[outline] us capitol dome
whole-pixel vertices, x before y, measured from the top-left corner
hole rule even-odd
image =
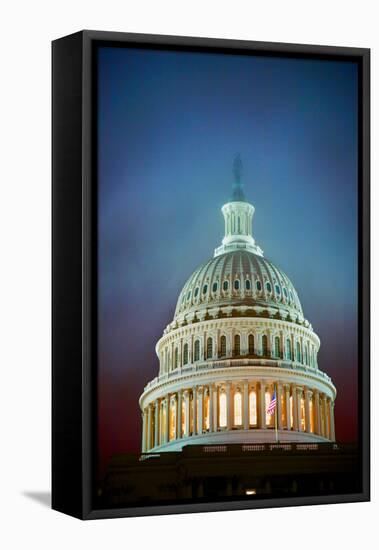
[[[166,328],[156,346],[159,365],[159,375],[147,384],[139,401],[143,419],[142,436],[142,452],[177,451],[190,444],[212,445],[265,443],[278,441],[303,443],[335,441],[334,404],[336,389],[329,376],[318,369],[317,356],[321,342],[305,317],[296,289],[286,274],[265,257],[252,235],[252,220],[255,208],[246,200],[241,179],[241,162],[238,156],[234,162],[234,180],[231,199],[222,208],[225,224],[225,235],[220,246],[215,249],[214,256],[195,270],[184,285],[178,299],[173,320]],[[274,394],[277,402],[275,414],[268,414],[267,409]]]

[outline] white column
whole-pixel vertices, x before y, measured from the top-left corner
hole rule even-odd
[[[192,392],[192,402],[193,420],[192,435],[195,435],[197,432],[197,391],[196,387],[193,387]]]
[[[155,402],[155,406],[154,425],[154,445],[155,447],[159,445],[159,402],[157,399]]]
[[[263,353],[262,346],[262,334],[260,333],[256,333],[256,351],[257,355],[263,356],[262,355],[262,351]]]
[[[215,431],[214,426],[214,385],[210,383],[209,388],[209,402],[208,406],[209,416],[209,429],[210,433]]]
[[[292,355],[291,359],[292,361],[296,361],[296,343],[294,334],[293,333],[290,335],[292,350]]]
[[[285,358],[285,336],[283,331],[280,331],[280,356],[283,358]]]
[[[142,417],[142,452],[146,452],[146,437],[147,417],[147,412],[146,408],[143,412]]]
[[[301,363],[304,364],[304,340],[303,336],[300,336],[300,342],[301,358]]]
[[[318,435],[322,435],[321,426],[320,402],[319,390],[315,390],[314,393],[314,405],[315,425],[315,433]]]
[[[219,423],[219,415],[218,417],[219,411],[218,412],[219,406],[219,394],[218,387],[212,385],[213,390],[214,394],[213,399],[213,403],[214,407],[213,412],[213,426],[214,430],[212,430],[216,432],[218,431]]]
[[[176,436],[179,440],[182,436],[182,394],[181,390],[178,391],[177,400],[177,404],[176,425]]]
[[[302,431],[301,424],[301,398],[302,388],[298,387],[296,387],[297,405],[298,426],[298,430],[301,431]]]
[[[164,442],[164,428],[163,424],[164,406],[164,399],[160,401],[159,406],[159,443],[161,446]]]
[[[185,390],[184,392],[185,408],[185,435],[187,438],[190,434],[190,395],[189,390]]]
[[[203,388],[201,385],[198,389],[198,415],[197,432],[200,436],[202,434],[203,430]]]
[[[176,395],[172,395],[169,399],[169,419],[168,426],[169,430],[168,435],[168,439],[170,442],[170,433],[172,409],[174,409],[175,410],[175,414],[174,419],[175,417],[174,429],[173,438],[171,439],[176,439],[176,399]]]
[[[298,401],[297,388],[294,384],[292,387],[292,404],[293,426],[293,430],[298,432],[299,428],[299,424],[298,407]]]
[[[310,392],[309,390],[306,386],[304,389],[304,395],[305,415],[305,431],[308,433],[312,432],[311,431],[310,412]]]
[[[265,382],[260,382],[259,397],[259,416],[258,420],[259,424],[259,428],[264,429],[266,429],[266,413],[265,398],[265,394],[266,386]]]
[[[282,395],[283,389],[281,384],[277,383],[277,424],[278,430],[282,430]]]
[[[268,347],[267,351],[268,357],[270,357],[271,358],[273,354],[272,353],[272,331],[268,329],[266,333],[267,337],[267,347]],[[274,292],[274,289],[273,290]]]
[[[243,424],[244,430],[248,430],[249,428],[249,392],[248,381],[244,381],[243,384]]]
[[[285,391],[286,413],[286,426],[287,430],[291,430],[291,420],[290,401],[290,388],[288,384],[287,383],[284,387]]]
[[[147,437],[146,446],[146,450],[148,450],[151,448],[152,444],[151,445],[152,432],[151,427],[152,429],[152,405],[149,405],[148,408],[147,430]]]
[[[194,338],[192,334],[189,343],[188,355],[189,355],[188,359],[188,363],[191,364],[193,363],[193,358]]]
[[[241,347],[240,351],[241,355],[246,355],[247,353],[247,334],[246,332],[242,332],[241,334],[240,347]],[[240,280],[241,288],[241,293],[243,293],[244,286],[244,282],[241,276],[241,282]]]
[[[331,399],[329,400],[329,404],[330,424],[330,437],[331,441],[335,442],[335,432],[334,413],[334,401],[333,403]]]
[[[169,440],[169,396],[166,396],[165,401],[165,414],[164,441],[166,444]]]
[[[328,418],[327,401],[327,397],[324,393],[322,400],[322,404],[324,413],[324,434],[327,439],[329,439],[329,431]]]
[[[232,426],[232,422],[231,405],[231,386],[230,382],[226,382],[226,395],[227,415],[227,430],[231,430]]]

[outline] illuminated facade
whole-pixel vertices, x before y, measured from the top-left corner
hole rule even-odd
[[[178,299],[173,321],[166,328],[156,347],[160,364],[159,375],[146,386],[140,398],[140,405],[143,417],[142,452],[176,451],[189,444],[213,444],[275,442],[277,433],[279,442],[318,442],[335,440],[334,419],[334,402],[337,392],[330,378],[318,368],[317,358],[320,342],[311,325],[304,317],[296,290],[287,276],[265,257],[252,236],[252,222],[254,207],[246,201],[240,177],[240,165],[238,159],[235,168],[235,179],[231,200],[221,208],[225,221],[225,235],[221,245],[214,251],[214,257],[199,267],[186,282]],[[277,398],[276,415],[268,415],[266,410],[275,389]]]

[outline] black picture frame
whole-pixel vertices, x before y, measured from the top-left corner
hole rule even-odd
[[[52,280],[52,505],[53,509],[84,519],[181,513],[365,501],[370,498],[370,49],[306,45],[108,32],[86,30],[54,41],[52,45],[52,174],[53,248]],[[97,209],[95,135],[96,106],[94,53],[97,46],[114,43],[141,47],[214,52],[325,59],[351,59],[359,64],[359,224],[358,230],[359,253],[359,415],[362,485],[362,491],[356,494],[282,498],[278,499],[178,504],[105,509],[94,507],[94,456],[96,441],[96,314],[97,262],[96,251],[97,231],[96,214]]]

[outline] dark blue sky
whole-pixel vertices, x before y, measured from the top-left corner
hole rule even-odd
[[[222,205],[231,194],[233,156],[239,151],[244,165],[243,177],[246,195],[256,208],[252,232],[266,256],[286,272],[296,287],[305,313],[321,339],[319,366],[333,377],[337,387],[336,422],[337,438],[350,441],[356,438],[357,303],[357,66],[350,62],[342,62],[159,51],[102,47],[99,51],[98,71],[99,277],[99,358],[100,446],[103,459],[114,451],[138,451],[140,440],[138,398],[146,382],[157,374],[158,368],[154,347],[164,328],[172,317],[177,297],[186,280],[199,264],[207,260],[223,237]]]

